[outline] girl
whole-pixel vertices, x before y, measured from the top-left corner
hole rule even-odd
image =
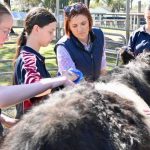
[[[56,28],[56,20],[54,16],[46,9],[42,8],[33,8],[28,14],[25,20],[25,24],[24,29],[18,40],[18,47],[16,51],[15,61],[15,65],[14,80],[15,84],[27,84],[31,83],[36,82],[43,78],[47,78],[51,77],[45,66],[45,58],[39,53],[40,47],[44,47],[48,45],[53,39]],[[50,90],[47,91],[41,94],[26,100],[22,103],[17,105],[17,114],[16,118],[20,118],[22,114],[32,107],[31,106],[40,100],[45,98],[48,93],[49,95],[50,91]],[[77,77],[73,72],[71,76],[74,77],[70,80],[75,80]]]

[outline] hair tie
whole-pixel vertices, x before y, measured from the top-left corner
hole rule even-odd
[[[26,31],[24,27],[22,34],[24,36],[26,36]]]

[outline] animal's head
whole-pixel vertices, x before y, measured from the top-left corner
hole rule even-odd
[[[118,50],[120,54],[122,62],[124,65],[129,63],[131,61],[135,59],[134,54],[132,53],[133,52],[127,51],[127,47],[125,46],[118,49]]]

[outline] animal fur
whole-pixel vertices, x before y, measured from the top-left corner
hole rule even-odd
[[[121,52],[121,57],[123,64],[127,64],[134,59],[136,58],[134,56],[131,52],[124,50]]]
[[[150,150],[150,116],[146,116],[143,112],[143,109],[148,109],[150,102],[150,52],[137,57],[134,61],[125,66],[114,69],[110,74],[105,77],[101,78],[101,80],[94,83],[89,83],[85,82],[73,88],[65,89],[51,96],[51,98],[44,103],[34,108],[28,114],[24,115],[21,121],[11,129],[5,140],[3,145],[1,147],[2,150]]]

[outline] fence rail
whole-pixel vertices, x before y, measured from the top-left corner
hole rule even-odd
[[[121,47],[125,45],[126,41],[125,37],[124,36],[120,34],[108,33],[105,32],[104,34],[105,36],[106,47],[106,51],[107,63],[108,61],[107,65],[112,68],[119,65],[120,59],[118,51],[117,52],[118,47]],[[14,60],[10,59],[1,59],[0,62],[0,64],[7,65],[9,65],[6,63],[9,63],[10,67],[12,65],[12,61]],[[12,75],[13,71],[2,71],[4,72],[0,72],[0,75]],[[55,72],[57,71],[57,67],[52,67],[47,69],[49,70],[47,71],[55,71]],[[46,57],[46,60],[51,59],[49,60],[55,59],[56,61],[56,57]],[[16,42],[8,42],[5,44],[13,44]]]

